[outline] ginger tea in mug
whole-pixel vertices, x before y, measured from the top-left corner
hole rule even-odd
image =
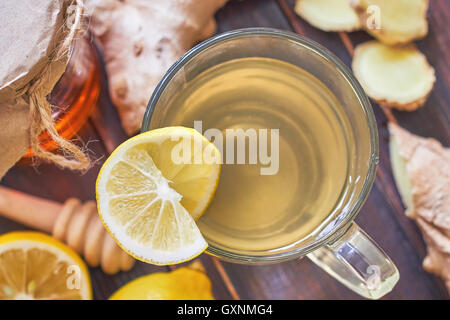
[[[141,131],[179,125],[194,128],[215,144],[222,154],[222,169],[217,190],[208,208],[196,223],[208,243],[207,253],[227,261],[246,264],[263,264],[279,262],[306,256],[349,288],[368,298],[379,298],[391,290],[399,278],[398,270],[389,258],[353,221],[368,195],[374,180],[378,154],[378,140],[376,123],[369,100],[349,69],[329,51],[315,42],[285,31],[263,28],[252,28],[232,31],[214,37],[193,48],[171,67],[156,88],[149,102]]]
[[[204,71],[188,82],[167,110],[162,126],[181,125],[198,129],[203,133],[212,128],[220,130],[222,143],[216,144],[222,152],[222,169],[218,187],[210,206],[199,221],[199,227],[208,242],[226,247],[231,250],[248,251],[280,250],[311,235],[327,218],[337,203],[346,186],[347,170],[351,160],[349,150],[352,146],[352,137],[344,110],[332,92],[319,80],[310,73],[292,64],[269,58],[251,57],[236,59],[221,63]],[[268,145],[261,157],[262,143]],[[238,153],[242,153],[244,161],[238,161]]]

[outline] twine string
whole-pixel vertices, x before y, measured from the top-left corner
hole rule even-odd
[[[55,56],[49,59],[49,63],[44,67],[40,74],[29,88],[27,94],[29,98],[30,111],[29,115],[30,121],[29,135],[30,143],[30,147],[35,156],[41,159],[52,162],[63,168],[85,171],[90,167],[91,163],[87,154],[78,146],[60,136],[56,129],[52,114],[52,106],[47,99],[47,92],[44,91],[46,80],[50,74],[51,63],[67,55],[72,41],[75,37],[81,23],[82,9],[82,5],[78,1],[74,1],[76,8],[72,27],[64,40],[55,52]],[[47,131],[49,135],[58,146],[62,154],[58,154],[45,150],[41,145],[39,137],[43,131]]]
[[[52,116],[52,108],[45,95],[42,91],[42,87],[39,85],[41,81],[38,80],[29,90],[30,104],[30,146],[35,156],[45,160],[53,162],[61,167],[73,170],[87,170],[90,166],[90,161],[87,155],[77,146],[73,143],[61,137],[57,131]],[[43,129],[47,131],[51,138],[59,147],[62,153],[62,155],[45,150],[40,143],[39,137]]]

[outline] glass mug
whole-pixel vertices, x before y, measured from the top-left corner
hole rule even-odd
[[[246,264],[265,264],[281,262],[306,256],[328,273],[353,291],[367,298],[378,299],[393,289],[399,278],[398,270],[389,258],[368,235],[363,232],[353,221],[369,194],[375,177],[376,166],[378,161],[378,139],[376,123],[371,105],[365,93],[350,71],[340,60],[324,47],[310,40],[289,32],[266,28],[250,28],[223,33],[203,42],[190,50],[171,67],[155,89],[147,107],[142,126],[142,132],[155,128],[174,125],[194,125],[170,117],[174,103],[187,84],[199,75],[219,64],[241,58],[255,57],[276,59],[302,68],[320,80],[334,95],[342,107],[349,124],[349,135],[352,135],[352,163],[348,168],[345,186],[346,192],[341,194],[338,205],[327,213],[327,217],[311,234],[285,246],[271,250],[239,250],[219,241],[210,239],[204,235],[209,245],[207,253],[230,262]],[[204,218],[207,213],[198,221],[201,232]],[[221,181],[227,173],[222,170]],[[217,193],[221,192],[220,183]]]

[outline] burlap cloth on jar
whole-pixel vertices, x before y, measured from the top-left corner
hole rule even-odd
[[[75,0],[21,0],[19,1],[0,1],[0,50],[1,54],[0,73],[0,179],[12,165],[16,163],[27,151],[30,146],[35,156],[46,161],[53,162],[62,167],[78,170],[86,170],[89,166],[89,159],[78,147],[60,137],[55,130],[51,114],[51,107],[46,98],[64,72],[70,55],[70,51],[73,39],[80,33],[83,3]],[[59,154],[47,152],[40,147],[38,137],[43,130],[47,130],[52,138],[59,146]]]

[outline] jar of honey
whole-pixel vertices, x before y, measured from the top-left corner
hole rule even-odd
[[[52,106],[52,117],[58,134],[63,138],[68,140],[74,137],[81,128],[87,121],[94,108],[97,101],[100,89],[100,61],[98,53],[94,44],[88,36],[75,40],[71,55],[65,71],[47,98]],[[58,146],[51,138],[45,130],[39,137],[41,147],[48,151],[54,151]],[[34,155],[30,148],[24,158],[29,158]]]
[[[91,163],[88,156],[81,147],[72,141],[74,136],[87,120],[94,107],[98,97],[100,84],[99,59],[94,45],[88,38],[85,7],[82,1],[64,0],[40,0],[37,8],[34,0],[3,1],[0,10],[0,50],[2,54],[2,62],[0,66],[0,179],[12,165],[21,159],[29,159],[33,156],[45,162],[54,163],[62,168],[84,171],[90,167]]]

